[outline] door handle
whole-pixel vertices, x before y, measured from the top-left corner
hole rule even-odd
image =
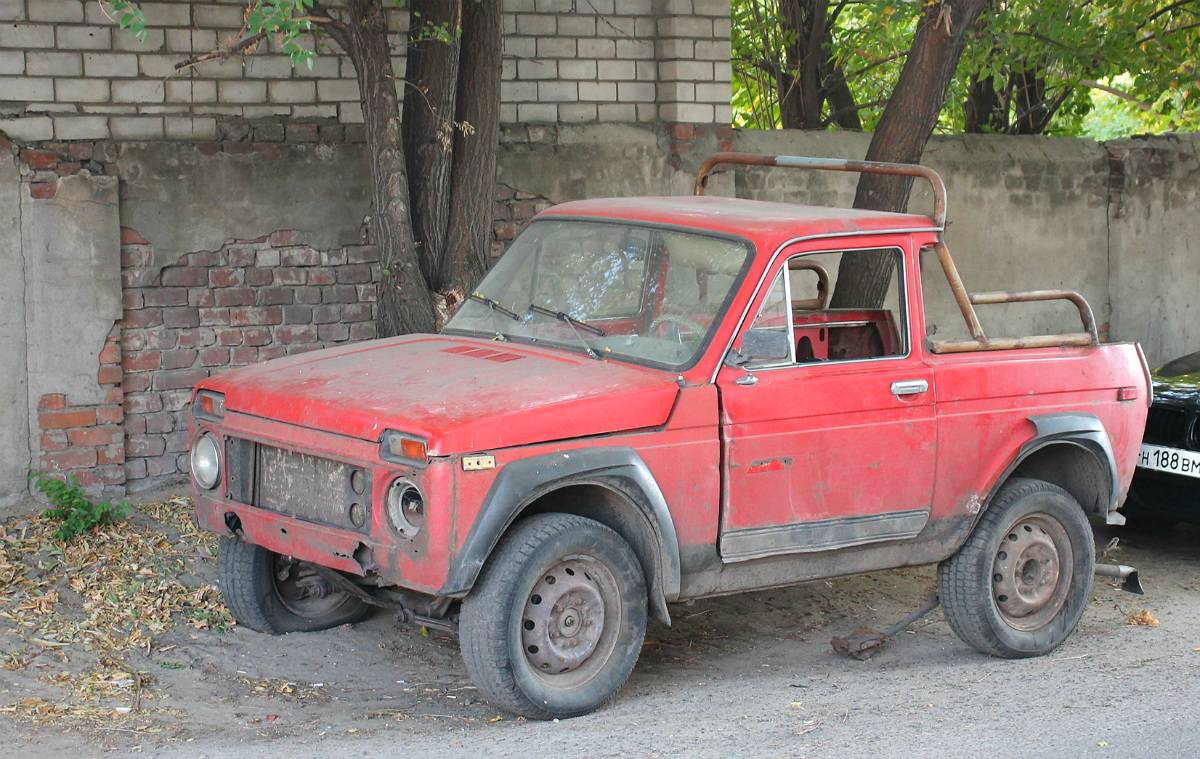
[[[898,381],[891,384],[891,392],[897,396],[903,396],[921,394],[927,392],[929,388],[928,382],[922,378],[917,380]]]

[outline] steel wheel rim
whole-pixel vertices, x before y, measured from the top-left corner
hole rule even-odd
[[[297,616],[305,618],[316,618],[333,611],[343,602],[345,593],[334,590],[312,567],[291,557],[279,555],[274,555],[271,566],[272,584],[277,598],[286,610]]]
[[[567,689],[576,687],[594,677],[609,661],[615,648],[623,614],[619,586],[611,570],[604,564],[588,555],[563,558],[541,574],[526,595],[520,622],[520,642],[525,661],[531,671],[546,684]]]
[[[1065,605],[1073,577],[1074,553],[1066,530],[1059,521],[1045,514],[1034,514],[1020,519],[1010,527],[1002,538],[993,563],[992,582],[992,598],[1002,618],[1010,626],[1021,631],[1036,631],[1053,620]]]

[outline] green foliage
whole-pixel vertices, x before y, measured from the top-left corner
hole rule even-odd
[[[119,26],[140,40],[144,42],[147,36],[145,30],[146,20],[143,13],[136,3],[125,0],[112,0],[111,5]]]
[[[846,78],[858,104],[872,104],[858,111],[865,130],[873,128],[894,85],[921,12],[920,4],[898,0],[860,0],[850,3],[830,2],[830,17],[833,21],[828,33],[826,48]],[[731,38],[733,78],[733,106],[735,127],[778,128],[781,124],[779,108],[779,78],[784,79],[784,86],[799,86],[794,81],[799,67],[793,51],[798,41],[796,31],[788,28],[783,5],[796,0],[733,0]],[[830,117],[829,104],[824,105],[823,117]],[[802,0],[801,5],[812,6],[815,2]]]
[[[938,125],[939,131],[960,132],[967,128],[965,104],[973,86],[994,91],[977,131],[1062,134],[1112,137],[1141,132],[1200,130],[1200,0],[1040,0],[1036,3],[994,0],[971,34]],[[872,129],[897,79],[913,35],[924,14],[943,0],[828,0],[733,0],[732,22],[734,122],[739,126],[776,129],[780,124],[777,70],[796,72],[796,61],[787,58],[795,39],[785,31],[783,4],[807,9],[826,4],[833,23],[826,38],[826,48],[843,72],[866,129]]]
[[[113,504],[109,502],[95,503],[88,498],[74,475],[63,481],[41,473],[31,472],[29,476],[34,482],[34,487],[49,498],[53,507],[42,512],[41,516],[63,522],[51,535],[54,539],[65,543],[77,535],[88,532],[100,525],[111,524],[126,517],[129,513],[128,504]]]
[[[249,7],[245,22],[247,32],[252,36],[261,34],[272,37],[276,40],[282,52],[289,56],[293,67],[305,63],[310,70],[317,53],[303,44],[305,34],[313,33],[313,22],[307,15],[312,8],[315,0],[256,0]]]

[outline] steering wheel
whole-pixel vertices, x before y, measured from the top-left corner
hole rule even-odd
[[[686,328],[698,335],[703,335],[706,329],[693,321],[684,317],[671,314],[662,314],[652,320],[648,327],[647,331],[652,335],[656,334],[657,329],[666,324],[671,324],[676,326],[675,335],[678,342],[682,345],[683,341],[680,327]]]

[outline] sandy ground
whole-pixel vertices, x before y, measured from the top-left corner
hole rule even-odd
[[[919,604],[933,584],[933,568],[888,572],[675,606],[671,629],[652,622],[637,669],[617,699],[592,716],[541,724],[514,719],[481,701],[467,677],[453,637],[395,624],[383,611],[359,624],[319,633],[269,637],[239,627],[225,634],[179,626],[159,638],[151,650],[128,653],[127,664],[149,675],[141,710],[107,728],[36,725],[0,714],[0,756],[28,759],[130,755],[193,759],[235,757],[521,757],[534,756],[627,757],[910,757],[914,755],[1055,757],[1200,756],[1200,527],[1183,526],[1163,535],[1097,527],[1097,546],[1122,538],[1109,560],[1138,566],[1148,592],[1143,598],[1124,593],[1099,578],[1080,629],[1064,646],[1041,660],[1005,661],[978,654],[954,637],[937,609],[866,662],[834,655],[828,641],[863,624],[882,629]],[[46,691],[45,671],[0,672],[0,701],[7,703]],[[1128,617],[1146,608],[1161,622],[1157,627],[1129,625]]]

